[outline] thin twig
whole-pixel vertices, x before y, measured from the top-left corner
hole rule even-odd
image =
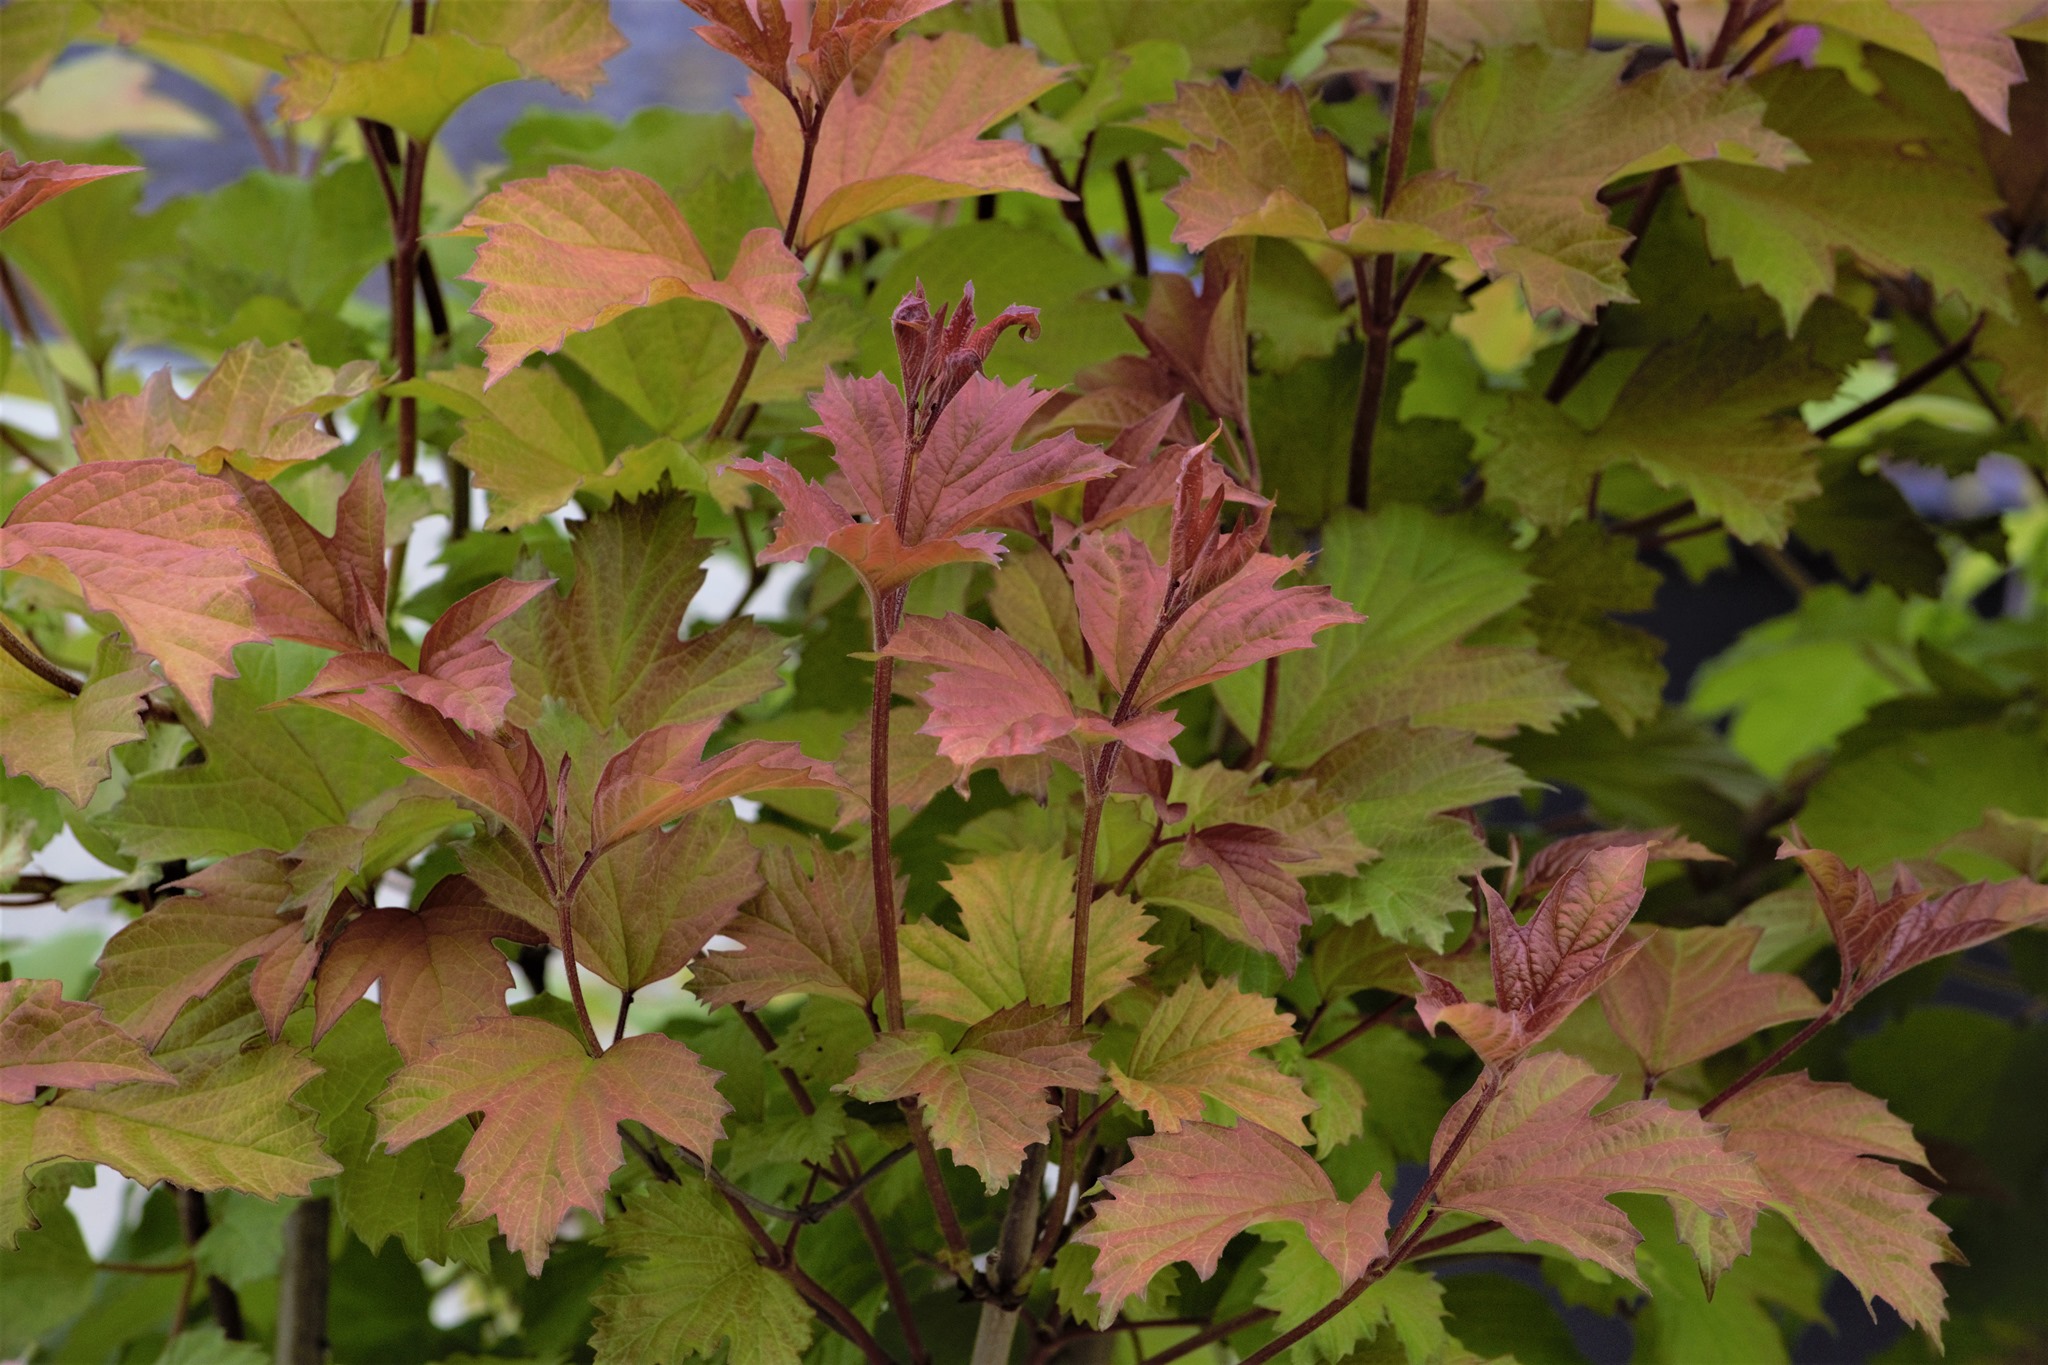
[[[1394,1016],[1411,1003],[1406,996],[1397,996],[1394,1000],[1369,1015],[1365,1016],[1339,1036],[1307,1053],[1309,1059],[1320,1059],[1337,1051]]]
[[[1708,1117],[1720,1107],[1767,1076],[1839,1017],[1837,1009],[1830,1006],[1699,1108],[1698,1113],[1702,1118]]]
[[[1142,214],[1142,204],[1129,158],[1117,161],[1114,171],[1126,219],[1128,243],[1131,255],[1134,274],[1139,278],[1149,278],[1149,252]]]
[[[1813,433],[1822,440],[1829,440],[1920,390],[1967,357],[1988,315],[1981,313],[1964,334],[1914,370],[1899,379],[1887,390],[1824,424]]]
[[[0,427],[0,441],[33,466],[48,476],[55,477],[59,471],[23,441],[12,429]]]
[[[28,641],[17,634],[4,619],[0,619],[0,649],[39,679],[75,697],[82,693],[85,684],[52,661],[48,659]]]

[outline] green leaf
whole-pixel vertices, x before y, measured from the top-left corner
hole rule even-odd
[[[1284,53],[1298,7],[1289,0],[1207,0],[1201,24],[1189,24],[1185,7],[1174,0],[1018,0],[1020,32],[1054,61],[1094,63],[1113,51],[1152,39],[1186,45],[1189,63],[1196,72],[1247,65],[1254,60]]]
[[[628,312],[601,327],[567,336],[562,352],[653,432],[682,438],[702,433],[716,416],[739,364],[743,345],[725,310],[698,300],[674,299]]]
[[[1974,307],[2010,315],[2005,242],[1985,219],[2001,206],[1978,153],[1976,133],[1967,109],[1927,68],[1885,52],[1870,52],[1867,60],[1886,88],[1876,97],[1859,94],[1840,70],[1783,65],[1753,79],[1753,88],[1770,102],[1765,121],[1773,131],[1797,142],[1809,163],[1781,171],[1731,164],[1695,164],[1680,172],[1689,203],[1705,222],[1710,250],[1732,263],[1741,282],[1758,286],[1781,304],[1789,328],[1797,327],[1813,300],[1836,289],[1836,253],[1845,251],[1873,273],[1898,277],[1918,273],[1941,295],[1955,293]]]
[[[218,1278],[238,1291],[260,1281],[279,1278],[285,1221],[301,1201],[290,1199],[269,1201],[228,1194],[212,1200],[210,1228],[193,1248],[193,1258],[201,1273]]]
[[[1343,1310],[1295,1346],[1287,1359],[1300,1362],[1340,1362],[1361,1341],[1373,1341],[1382,1328],[1391,1327],[1410,1360],[1425,1360],[1451,1344],[1444,1324],[1443,1288],[1433,1275],[1398,1267],[1383,1275]],[[1280,1244],[1279,1254],[1266,1266],[1256,1304],[1276,1311],[1275,1328],[1290,1331],[1332,1301],[1346,1287],[1335,1268],[1314,1248],[1302,1227],[1285,1223],[1269,1225],[1261,1235]]]
[[[709,1185],[688,1179],[684,1183],[648,1185],[630,1197],[626,1212],[611,1219],[599,1237],[612,1265],[592,1302],[600,1314],[592,1344],[602,1365],[688,1359],[720,1352],[731,1365],[780,1365],[801,1358],[813,1338],[812,1312],[783,1277],[758,1263],[755,1244]]]
[[[1197,975],[1155,1005],[1139,1029],[1127,1063],[1109,1065],[1109,1078],[1125,1102],[1147,1114],[1157,1132],[1170,1133],[1203,1116],[1205,1100],[1215,1102],[1293,1142],[1306,1143],[1312,1139],[1301,1119],[1314,1107],[1299,1082],[1258,1050],[1293,1038],[1292,1022],[1270,999],[1241,990],[1227,978],[1208,987]]]
[[[1566,661],[1570,680],[1598,701],[1625,735],[1658,713],[1666,675],[1660,662],[1665,643],[1647,632],[1612,620],[1612,614],[1649,611],[1662,576],[1638,561],[1633,544],[1625,538],[1607,536],[1591,526],[1576,526],[1542,543],[1530,565],[1542,581],[1529,597],[1529,619],[1543,652]]]
[[[11,775],[30,777],[84,807],[111,770],[110,753],[114,748],[144,737],[140,698],[161,684],[148,665],[115,634],[102,640],[91,676],[75,696],[29,672],[10,655],[0,657],[0,760]]]
[[[1652,1293],[1638,1322],[1639,1357],[1649,1365],[1770,1365],[1792,1359],[1776,1308],[1794,1328],[1827,1320],[1821,1309],[1822,1273],[1790,1228],[1776,1216],[1761,1220],[1751,1235],[1750,1251],[1715,1279],[1710,1297],[1692,1253],[1673,1235],[1671,1210],[1660,1200],[1624,1195],[1622,1201],[1646,1236],[1636,1261]]]
[[[1370,918],[1387,936],[1440,949],[1449,935],[1452,915],[1472,908],[1464,880],[1504,863],[1463,818],[1433,815],[1426,823],[1380,841],[1380,857],[1363,868],[1356,877],[1338,884],[1326,898],[1311,897],[1318,910],[1346,924]]]
[[[22,1235],[17,1248],[0,1250],[0,1278],[7,1286],[9,1306],[0,1317],[0,1353],[24,1360],[34,1354],[38,1340],[86,1309],[92,1299],[96,1272],[94,1260],[65,1201],[69,1183],[38,1181],[24,1193],[38,1227]],[[0,1170],[12,1189],[18,1182],[11,1172]],[[9,1238],[0,1235],[2,1249]]]
[[[167,1342],[163,1352],[156,1358],[155,1365],[264,1365],[271,1357],[254,1342],[229,1340],[218,1326],[209,1323],[182,1332]]]
[[[353,722],[305,707],[269,707],[302,691],[319,669],[324,654],[301,645],[246,646],[235,653],[241,676],[216,684],[214,724],[189,724],[206,759],[200,765],[145,774],[130,785],[126,797],[101,823],[132,856],[159,861],[218,857],[259,849],[290,850],[317,828],[348,824],[352,811],[407,778],[395,759],[396,747]]]

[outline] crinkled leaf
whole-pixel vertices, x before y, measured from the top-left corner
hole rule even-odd
[[[664,725],[645,732],[607,763],[595,791],[591,846],[602,849],[728,797],[766,789],[810,788],[837,791],[844,789],[829,765],[806,757],[796,744],[748,740],[709,758],[702,757],[704,744],[720,722],[716,720]]]
[[[1760,928],[1727,926],[1678,930],[1663,928],[1650,933],[1646,947],[1601,989],[1601,1002],[1614,1033],[1635,1052],[1648,1075],[1659,1075],[1710,1056],[1772,1025],[1816,1016],[1823,1006],[1801,979],[1788,974],[1751,971],[1749,963],[1763,932]]]
[[[1243,991],[1228,978],[1207,986],[1195,976],[1159,1002],[1140,1029],[1126,1066],[1110,1065],[1109,1077],[1122,1099],[1149,1115],[1157,1132],[1168,1133],[1202,1117],[1206,1099],[1228,1106],[1246,1123],[1265,1126],[1296,1144],[1312,1140],[1301,1119],[1314,1107],[1297,1080],[1256,1050],[1294,1037],[1292,1022],[1269,998]]]
[[[692,990],[711,1008],[737,1003],[758,1010],[779,996],[798,993],[827,996],[868,1009],[881,983],[881,965],[874,918],[871,867],[864,854],[830,853],[814,843],[810,856],[815,873],[806,877],[793,851],[773,848],[762,854],[763,891],[725,931],[742,949],[705,955],[698,961]]]

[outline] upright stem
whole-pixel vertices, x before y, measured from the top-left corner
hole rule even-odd
[[[1832,1005],[1700,1107],[1699,1116],[1705,1119],[1727,1102],[1762,1080],[1834,1021],[1838,1014]]]
[[[208,1276],[207,1286],[212,1319],[228,1340],[246,1340],[246,1333],[238,1297],[233,1289],[216,1276]],[[210,1222],[204,1195],[199,1191],[175,1187],[181,1237],[189,1252],[209,1230]]]
[[[1149,278],[1149,249],[1142,214],[1142,204],[1130,162],[1127,158],[1118,160],[1114,170],[1126,219],[1128,244],[1131,254],[1134,274],[1139,278]]]
[[[417,376],[416,303],[420,225],[423,207],[424,182],[429,146],[425,141],[409,140],[405,150],[403,183],[394,234],[394,257],[391,275],[391,341],[397,382],[403,383]],[[398,400],[397,469],[400,478],[411,477],[416,470],[418,431],[418,400],[408,396]],[[402,596],[402,578],[409,545],[403,538],[391,548],[387,585],[387,614],[394,613]]]
[[[326,1358],[330,1268],[328,1250],[332,1203],[326,1197],[302,1201],[287,1217],[284,1228],[283,1256],[280,1265],[275,1353],[276,1365],[322,1365]]]
[[[573,1005],[588,1052],[594,1057],[602,1054],[604,1050],[594,1026],[586,1003],[575,953],[572,908],[576,894],[596,857],[593,853],[587,855],[575,873],[556,889],[557,936]]]
[[[1019,1316],[1016,1305],[1027,1285],[1036,1238],[1040,1194],[1046,1162],[1046,1150],[1043,1144],[1033,1144],[1026,1152],[1022,1167],[1014,1182],[997,1243],[991,1255],[987,1274],[994,1296],[982,1303],[971,1365],[1008,1365]]]

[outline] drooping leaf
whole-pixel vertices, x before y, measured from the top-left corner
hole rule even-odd
[[[1075,1241],[1099,1250],[1090,1287],[1101,1299],[1100,1325],[1113,1321],[1127,1300],[1143,1292],[1159,1269],[1186,1259],[1203,1279],[1214,1274],[1226,1243],[1248,1228],[1261,1223],[1288,1222],[1302,1224],[1310,1242],[1348,1286],[1385,1250],[1390,1199],[1377,1178],[1351,1202],[1339,1199],[1328,1175],[1295,1145],[1253,1122],[1230,1128],[1195,1122],[1173,1132],[1133,1139],[1133,1158],[1102,1183],[1110,1195]]]
[[[1660,1075],[1723,1050],[1772,1025],[1815,1016],[1823,1006],[1801,979],[1788,974],[1751,971],[1749,963],[1763,932],[1760,928],[1725,926],[1678,930],[1663,928],[1649,934],[1647,946],[1601,989],[1601,1003],[1616,1034],[1636,1053],[1648,1075]]]
[[[1758,1207],[1769,1197],[1752,1158],[1723,1149],[1721,1129],[1659,1101],[1630,1101],[1593,1113],[1616,1083],[1568,1053],[1552,1052],[1529,1056],[1509,1071],[1437,1190],[1442,1206],[1498,1220],[1519,1240],[1549,1242],[1640,1285],[1632,1257],[1641,1236],[1608,1197],[1619,1192],[1659,1193],[1686,1202],[1715,1217],[1732,1218]],[[1492,1080],[1491,1071],[1445,1115],[1431,1158],[1438,1162]]]
[[[161,684],[145,664],[114,635],[103,638],[93,672],[75,696],[24,667],[10,655],[0,656],[0,761],[11,775],[30,777],[83,808],[111,770],[111,750],[144,737],[142,698]]]
[[[388,572],[385,550],[386,508],[380,461],[365,460],[337,498],[333,534],[323,533],[299,514],[273,487],[252,481],[242,481],[243,501],[262,533],[282,578],[258,577],[252,584],[259,628],[269,635],[342,652],[387,649],[389,642],[385,612]]]
[[[928,919],[904,925],[900,932],[905,1005],[910,1012],[937,1014],[969,1025],[1015,1005],[1060,1006],[1070,1001],[1075,899],[1073,861],[1040,851],[1022,851],[986,857],[953,868],[945,885],[958,906],[965,940]],[[1090,907],[1084,1014],[1089,1014],[1139,976],[1153,947],[1142,940],[1152,921],[1136,902],[1117,894],[1096,895]]]
[[[477,203],[458,231],[484,239],[467,279],[485,286],[474,310],[492,326],[485,342],[487,385],[497,383],[534,351],[556,352],[569,332],[589,330],[631,309],[675,298],[703,299],[729,309],[785,349],[809,311],[799,288],[803,268],[770,228],[749,232],[732,267],[719,279],[677,207],[653,181],[631,170],[557,166],[543,179],[513,182]]]
[[[1767,1189],[1767,1203],[1785,1215],[1825,1261],[1848,1277],[1866,1298],[1882,1297],[1909,1322],[1939,1339],[1946,1312],[1944,1292],[1932,1265],[1962,1258],[1948,1238],[1946,1225],[1928,1210],[1935,1194],[1889,1162],[1925,1166],[1927,1159],[1909,1124],[1889,1113],[1883,1102],[1846,1084],[1813,1082],[1803,1072],[1767,1078],[1717,1108],[1714,1118],[1728,1124],[1727,1149],[1754,1154],[1757,1172]]]
[[[1295,1078],[1257,1050],[1293,1037],[1292,1023],[1269,998],[1245,992],[1227,978],[1207,986],[1197,977],[1187,981],[1157,1004],[1140,1029],[1127,1066],[1109,1065],[1108,1076],[1122,1099],[1149,1115],[1157,1132],[1170,1133],[1203,1116],[1205,1100],[1214,1100],[1239,1114],[1242,1123],[1265,1126],[1293,1143],[1307,1143],[1312,1139],[1301,1118],[1314,1107]]]
[[[867,1010],[880,987],[882,972],[874,918],[871,867],[863,855],[830,854],[814,844],[811,859],[815,872],[806,877],[793,851],[768,849],[761,857],[765,889],[725,931],[741,945],[740,951],[711,953],[698,960],[692,990],[711,1008],[737,1003],[758,1010],[777,997],[797,993],[835,998]]]
[[[426,1056],[401,1068],[375,1104],[381,1140],[395,1152],[477,1112],[484,1115],[457,1165],[465,1184],[458,1216],[464,1222],[494,1215],[510,1249],[523,1255],[529,1273],[538,1275],[558,1225],[573,1206],[601,1212],[607,1180],[623,1159],[617,1124],[629,1118],[696,1152],[709,1153],[730,1107],[714,1088],[715,1076],[683,1045],[656,1033],[628,1038],[594,1059],[574,1035],[535,1019],[511,1018],[486,1021],[432,1044]]]
[[[885,1033],[861,1053],[859,1067],[842,1087],[856,1098],[873,1101],[913,1097],[924,1110],[935,1142],[980,1174],[992,1194],[1017,1174],[1027,1145],[1045,1142],[1058,1111],[1045,1092],[1065,1086],[1091,1092],[1101,1083],[1102,1069],[1088,1054],[1088,1042],[1067,1024],[1064,1009],[1017,1005],[975,1025],[949,1050],[937,1035],[916,1029]]]
[[[109,176],[135,173],[140,167],[70,164],[59,161],[20,161],[11,150],[0,150],[0,231],[48,200]]]
[[[140,1042],[108,1021],[98,1005],[63,1000],[60,981],[20,979],[0,984],[0,1103],[21,1104],[31,1101],[38,1086],[92,1090],[125,1082],[170,1082],[173,1078],[151,1059]]]

